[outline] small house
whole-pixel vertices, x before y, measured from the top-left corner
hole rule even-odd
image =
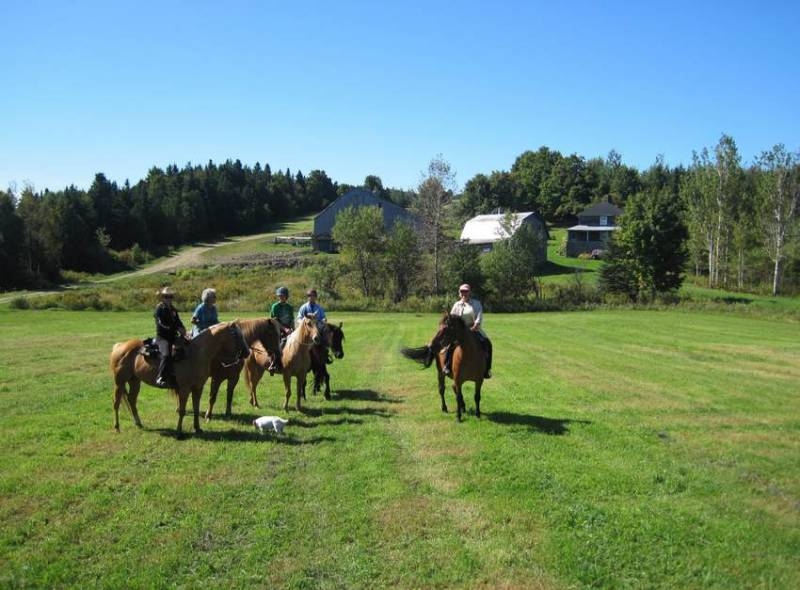
[[[567,256],[576,257],[583,253],[598,253],[607,249],[612,233],[619,229],[618,219],[624,211],[606,200],[602,202],[594,204],[578,214],[578,224],[568,228],[566,250]]]
[[[315,251],[332,252],[336,250],[332,235],[337,215],[341,212],[352,207],[375,206],[382,210],[384,228],[388,231],[397,221],[401,220],[416,227],[419,222],[417,217],[402,207],[379,197],[370,191],[363,189],[352,189],[331,203],[313,219],[312,245]]]

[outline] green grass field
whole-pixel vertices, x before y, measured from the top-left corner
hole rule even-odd
[[[469,414],[461,424],[440,412],[433,369],[423,370],[398,354],[399,347],[424,345],[435,327],[435,315],[331,314],[331,321],[344,321],[346,356],[331,366],[333,400],[309,396],[305,413],[288,412],[291,422],[283,437],[257,435],[249,421],[261,414],[283,414],[280,380],[266,377],[260,389],[261,410],[250,409],[241,383],[234,400],[234,417],[207,422],[204,433],[177,441],[175,403],[166,392],[144,386],[138,405],[145,429],[137,429],[126,412],[121,416],[122,432],[114,433],[108,353],[114,340],[150,334],[150,314],[0,310],[0,377],[2,449],[0,456],[0,587],[417,588],[423,587],[602,588],[800,588],[800,398],[800,343],[797,323],[723,314],[642,311],[490,315],[486,324],[496,349],[495,377],[484,385],[481,420]],[[474,407],[468,385],[467,409]]]

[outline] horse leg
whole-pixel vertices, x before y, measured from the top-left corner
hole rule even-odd
[[[217,398],[219,389],[221,385],[222,379],[216,376],[212,376],[210,385],[209,406],[205,415],[205,420],[209,422],[212,416],[213,408]]]
[[[245,360],[245,381],[250,393],[250,405],[258,408],[259,406],[257,398],[257,386],[264,374],[264,368],[254,359],[254,355],[252,355]]]
[[[237,384],[240,378],[240,373],[237,371],[234,375],[229,378],[227,382],[227,389],[226,408],[225,417],[231,417],[232,413],[232,403],[234,391]]]
[[[481,417],[480,406],[481,394],[481,390],[483,379],[480,379],[475,382],[475,392],[474,396],[476,417],[479,418]]]
[[[177,412],[179,416],[177,426],[177,434],[180,439],[183,433],[182,428],[183,419],[186,412],[186,406],[188,399],[189,392],[175,391],[178,398],[178,403]]]
[[[440,360],[440,356],[438,354],[436,357],[436,364],[438,383],[438,392],[440,397],[441,403],[441,411],[447,414],[448,410],[445,400],[445,376],[442,369],[442,364]]]
[[[200,413],[200,402],[203,388],[201,384],[201,386],[193,386],[191,390],[192,397],[193,413],[193,420],[195,433],[201,433],[200,421],[199,417]]]
[[[285,389],[285,402],[283,408],[284,411],[288,411],[288,407],[291,394],[291,375],[284,372],[283,377]]]
[[[465,410],[465,405],[462,390],[462,385],[459,379],[455,379],[453,385],[453,390],[455,394],[457,406],[457,421],[460,422],[462,421],[462,414]]]
[[[330,376],[327,370],[328,369],[324,369],[323,377],[325,385],[324,396],[325,400],[330,400],[331,398],[329,380],[330,382]]]
[[[120,432],[119,419],[119,407],[122,401],[123,396],[127,396],[127,392],[124,383],[120,383],[116,382],[113,394],[113,403],[114,413],[115,419],[114,428],[116,432]]]
[[[137,405],[138,397],[141,386],[141,379],[135,378],[130,381],[128,394],[127,396],[129,408],[133,417],[135,423],[137,427],[142,428],[143,426],[138,413]]]
[[[302,399],[305,399],[306,375],[302,374],[297,377],[297,385],[296,408],[300,412],[302,408]]]

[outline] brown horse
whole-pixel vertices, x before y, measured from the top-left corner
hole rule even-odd
[[[457,420],[461,421],[462,415],[466,410],[461,386],[468,381],[475,382],[475,415],[480,418],[480,410],[481,388],[483,383],[486,365],[486,356],[475,334],[470,331],[459,316],[445,313],[436,332],[429,345],[413,349],[405,348],[400,351],[406,357],[421,363],[426,368],[436,359],[439,392],[442,412],[448,412],[444,397],[445,377],[443,370],[445,359],[445,347],[449,346],[453,347],[452,366],[450,377],[453,381],[452,387],[456,397],[457,407]]]
[[[342,329],[342,322],[337,325],[325,322],[322,337],[323,343],[311,348],[311,369],[314,375],[313,393],[316,394],[321,390],[324,384],[324,396],[326,400],[330,400],[330,376],[327,369],[328,359],[328,350],[332,351],[334,358],[341,360],[344,356],[343,344],[344,338],[344,333]]]
[[[263,374],[263,366],[268,360],[270,355],[278,354],[280,337],[277,320],[270,318],[259,318],[238,321],[244,338],[251,349],[250,355],[244,360],[239,360],[231,364],[229,359],[220,357],[213,360],[211,366],[211,377],[209,405],[204,419],[210,420],[220,387],[223,381],[227,381],[227,395],[225,416],[230,417],[232,413],[232,402],[234,390],[239,380],[243,365],[249,367],[245,374],[250,396],[250,406],[259,407],[256,395],[255,387],[250,387],[250,383],[247,379],[248,372],[256,372],[259,368]],[[261,348],[256,344],[261,342]]]
[[[305,394],[306,375],[310,369],[311,365],[310,348],[320,343],[320,337],[315,319],[304,318],[298,321],[294,331],[287,338],[282,355],[283,372],[282,372],[285,389],[285,396],[284,411],[288,410],[288,406],[291,395],[291,379],[295,376],[297,385],[296,396],[296,409],[301,411],[301,401]]]
[[[248,355],[249,349],[237,322],[228,322],[215,325],[199,334],[187,345],[185,358],[174,363],[175,379],[178,387],[171,392],[178,397],[178,414],[177,433],[182,434],[182,424],[189,395],[191,392],[193,407],[195,432],[201,432],[199,421],[199,405],[203,387],[210,374],[210,366],[212,359],[221,357],[233,362]],[[124,399],[137,426],[143,427],[136,407],[141,382],[155,386],[159,363],[157,359],[148,359],[139,354],[144,342],[138,338],[114,344],[110,357],[110,367],[114,377],[114,399],[115,429],[119,432],[119,403]]]

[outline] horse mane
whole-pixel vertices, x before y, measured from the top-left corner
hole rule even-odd
[[[238,321],[241,330],[247,344],[253,344],[256,340],[260,340],[266,346],[268,342],[276,348],[280,338],[280,334],[275,320],[271,318],[258,318],[254,319],[247,319]]]
[[[313,321],[306,318],[298,322],[294,331],[287,337],[283,352],[283,354],[290,358],[296,355],[303,342],[306,338],[310,327],[310,322]]]

